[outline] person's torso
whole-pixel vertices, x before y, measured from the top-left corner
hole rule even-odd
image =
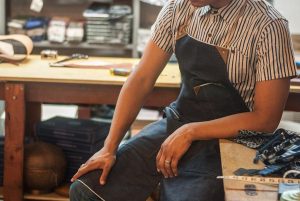
[[[256,81],[255,74],[255,67],[257,58],[256,51],[259,37],[264,27],[268,25],[273,19],[283,19],[281,15],[271,6],[264,1],[248,0],[244,14],[238,21],[236,30],[232,32],[232,27],[237,17],[238,13],[243,5],[245,0],[233,0],[229,5],[218,10],[212,9],[208,6],[196,9],[191,6],[189,1],[185,0],[175,6],[175,19],[173,29],[175,30],[183,24],[187,24],[187,28],[186,31],[189,36],[201,42],[226,48],[230,50],[228,55],[227,66],[228,77],[233,86],[236,88],[247,105],[251,110],[253,106],[254,90]],[[232,34],[229,44],[227,35]]]

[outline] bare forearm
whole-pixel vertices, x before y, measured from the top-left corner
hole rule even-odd
[[[132,123],[135,119],[145,100],[152,90],[154,85],[157,78],[168,61],[171,55],[165,52],[158,47],[154,42],[150,40],[145,49],[144,54],[138,66],[130,76],[122,88],[117,103],[110,131],[108,136],[105,142],[105,147],[111,152],[115,152],[121,140]]]
[[[127,81],[122,88],[117,103],[110,131],[105,143],[105,145],[109,149],[114,152],[116,151],[118,145],[134,120],[138,113],[141,108],[145,98],[151,91],[152,87],[146,84],[137,76],[132,75]]]
[[[193,123],[186,125],[185,129],[188,133],[187,137],[188,135],[193,140],[234,137],[233,136],[237,135],[239,130],[250,130],[257,131],[270,132],[274,131],[277,127],[281,118],[282,114],[289,91],[289,78],[283,79],[261,82],[257,83],[255,94],[255,101],[254,108],[252,112],[248,112],[236,114],[210,121]]]
[[[237,135],[239,130],[248,130],[268,132],[272,132],[277,127],[279,118],[271,118],[269,119],[261,115],[256,112],[247,112],[233,115],[218,119],[204,122],[197,122],[186,125],[187,132],[192,141],[197,140],[202,140],[220,138],[228,138],[233,137]]]

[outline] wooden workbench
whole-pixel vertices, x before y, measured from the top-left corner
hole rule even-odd
[[[41,116],[41,103],[48,103],[87,104],[115,104],[119,93],[126,77],[116,76],[111,75],[108,69],[82,69],[49,67],[48,63],[54,61],[41,60],[39,56],[31,56],[29,59],[18,66],[4,63],[0,65],[0,100],[5,100],[5,109],[6,113],[5,128],[5,154],[4,158],[5,162],[4,167],[4,197],[5,201],[19,201],[23,200],[23,147],[24,135],[32,133],[34,124],[40,120]],[[180,81],[178,66],[173,64],[169,64],[159,77],[152,93],[146,101],[144,105],[151,106],[164,106],[168,104],[177,97]],[[134,64],[139,61],[135,59],[100,58],[90,58],[89,61],[110,62],[115,64],[126,63],[130,63]]]
[[[277,201],[277,197],[278,185],[268,185],[231,180],[224,180],[224,185],[225,195],[226,201]],[[227,140],[220,140],[220,147],[222,166],[223,176],[230,176],[234,175],[233,172],[239,168],[252,169],[263,169],[265,165],[260,162],[254,165],[253,160],[255,156],[255,150],[246,147],[242,145],[237,144]],[[245,185],[250,185],[248,184],[255,185],[256,191],[252,193],[247,193],[245,190]]]
[[[21,201],[23,198],[23,153],[24,147],[23,143],[25,134],[31,134],[33,130],[33,125],[41,119],[41,103],[48,103],[87,104],[115,104],[120,90],[126,78],[117,76],[112,76],[108,70],[94,69],[52,68],[48,66],[49,61],[45,60],[40,60],[39,56],[31,56],[27,61],[17,66],[10,64],[0,64],[0,100],[5,100],[6,104],[5,136],[4,197],[6,201]],[[180,76],[178,66],[170,63],[161,74],[158,79],[153,91],[146,101],[144,105],[153,106],[166,106],[177,97],[179,91],[180,81]],[[295,80],[295,85],[291,85],[291,90],[286,109],[300,111],[299,99],[300,101],[300,87]],[[117,63],[136,63],[139,61],[135,59],[99,58],[90,58],[91,61],[102,61]]]

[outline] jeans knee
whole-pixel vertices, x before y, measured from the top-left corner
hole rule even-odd
[[[93,193],[90,188],[84,185],[84,184],[77,180],[71,184],[69,191],[69,195],[70,201],[99,201],[99,197]]]
[[[82,186],[80,182],[76,181],[72,183],[69,190],[70,201],[79,201],[81,196],[82,196]]]

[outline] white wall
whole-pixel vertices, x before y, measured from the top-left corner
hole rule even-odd
[[[290,30],[292,34],[300,34],[300,0],[274,0],[274,5],[281,13],[284,16],[289,20],[289,24]]]
[[[5,33],[5,0],[0,0],[0,35]]]

